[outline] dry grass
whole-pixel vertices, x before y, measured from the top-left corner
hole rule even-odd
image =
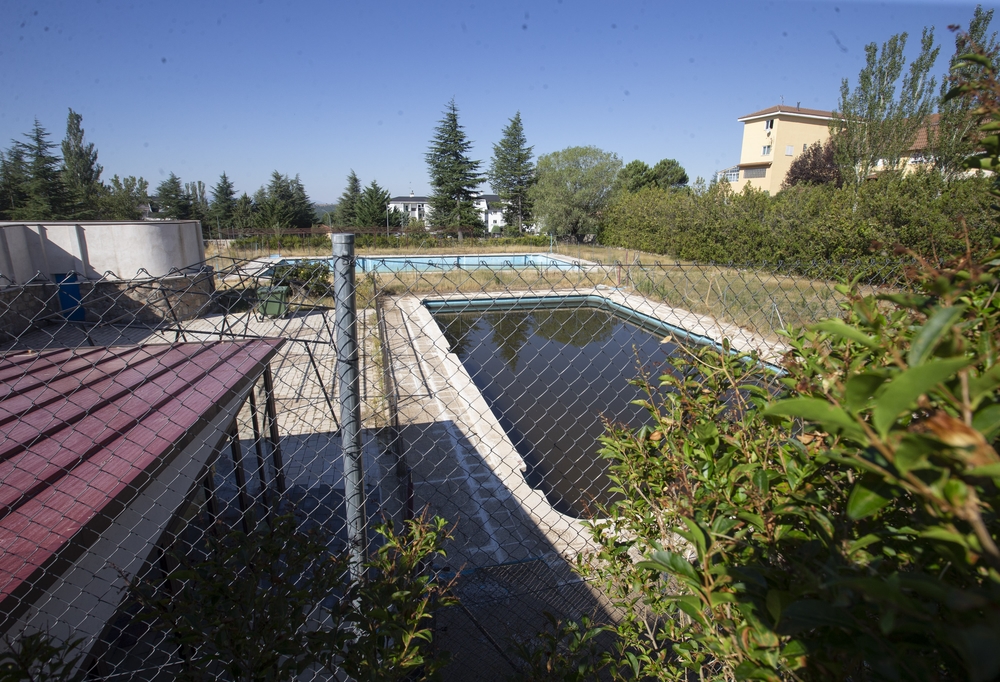
[[[560,255],[603,265],[576,270],[528,268],[520,269],[459,269],[438,271],[367,274],[358,276],[358,304],[360,308],[371,308],[376,294],[429,296],[435,295],[546,291],[557,289],[592,289],[598,286],[620,287],[678,308],[714,317],[721,322],[732,323],[766,337],[774,338],[779,330],[789,326],[802,326],[829,317],[839,316],[846,298],[835,290],[837,281],[819,270],[812,276],[779,275],[763,270],[667,261],[655,254],[583,244],[557,244],[554,252]],[[435,240],[435,248],[363,250],[358,255],[407,255],[519,253],[549,253],[548,249],[504,246],[491,247],[488,241],[454,240],[443,244]],[[321,257],[330,255],[314,249],[306,252],[282,252],[283,257]]]

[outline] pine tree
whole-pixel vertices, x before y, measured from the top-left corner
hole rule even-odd
[[[338,201],[334,217],[335,225],[342,227],[348,227],[357,226],[356,213],[357,204],[361,194],[361,187],[360,182],[356,174],[352,169],[347,179],[348,184]]]
[[[192,215],[192,198],[186,193],[179,177],[172,173],[157,186],[157,203],[159,207],[158,214],[168,219],[183,220],[190,219]]]
[[[27,199],[27,192],[28,170],[22,149],[15,144],[6,154],[0,152],[0,219],[11,220],[15,211],[24,205]]]
[[[232,222],[237,200],[234,186],[224,171],[218,182],[211,190],[212,198],[208,214],[208,221],[212,230],[216,233],[220,233],[224,230],[233,230]]]
[[[429,217],[431,224],[438,227],[471,227],[482,229],[483,225],[479,214],[474,205],[476,190],[483,178],[479,173],[480,161],[472,161],[468,155],[471,145],[458,121],[458,111],[453,98],[449,103],[437,128],[429,150],[425,157],[428,165],[431,184],[433,191],[429,203],[432,212]]]
[[[24,201],[21,206],[13,208],[11,212],[11,220],[62,220],[68,218],[70,213],[67,192],[60,173],[60,159],[51,153],[55,145],[48,141],[48,134],[36,119],[31,133],[25,135],[27,142],[16,141],[15,145],[24,161],[26,173],[24,185]]]
[[[355,226],[371,228],[385,225],[389,216],[388,205],[390,198],[390,193],[379,186],[374,179],[361,193],[356,205]]]
[[[62,180],[66,187],[71,204],[69,217],[75,219],[95,219],[98,209],[98,201],[103,189],[100,179],[103,168],[97,162],[98,154],[93,143],[85,143],[81,115],[69,108],[66,136],[62,143]]]
[[[504,129],[501,141],[493,146],[494,153],[487,175],[491,186],[505,204],[504,209],[504,222],[510,226],[516,226],[518,233],[532,223],[532,204],[529,194],[529,189],[537,180],[536,168],[532,160],[533,147],[527,145],[519,110]]]
[[[290,204],[291,208],[293,225],[299,229],[307,229],[312,227],[315,223],[315,212],[312,203],[307,194],[298,174],[289,183],[292,195]]]

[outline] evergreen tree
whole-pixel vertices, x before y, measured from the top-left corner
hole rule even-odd
[[[433,192],[428,201],[432,212],[429,217],[432,225],[438,227],[472,227],[482,229],[483,225],[479,214],[474,205],[476,190],[483,178],[479,173],[480,161],[472,161],[468,155],[471,145],[458,121],[458,111],[453,98],[447,106],[444,116],[435,130],[435,134],[426,157]]]
[[[533,147],[527,145],[519,110],[505,128],[500,142],[493,145],[494,153],[487,176],[492,187],[504,203],[504,221],[509,226],[516,226],[518,232],[522,231],[525,225],[532,224],[532,204],[529,194],[530,187],[537,181],[536,169],[532,159]]]
[[[390,193],[379,186],[374,179],[362,192],[356,204],[356,211],[355,226],[360,227],[375,228],[386,225],[387,219],[391,219],[388,210],[388,205],[390,198]]]
[[[114,174],[109,184],[105,186],[98,200],[97,218],[104,220],[133,221],[141,220],[143,216],[143,205],[149,201],[148,192],[148,183],[145,179],[128,176],[123,179]]]
[[[623,166],[616,176],[614,190],[616,192],[625,192],[634,193],[648,186],[652,183],[652,170],[646,162],[639,160],[634,160]]]
[[[684,168],[675,159],[662,159],[650,169],[650,176],[651,184],[662,189],[677,189],[687,186],[689,178]]]
[[[232,223],[233,229],[240,233],[248,233],[252,231],[257,223],[255,218],[256,208],[252,198],[244,192],[235,203],[232,218]]]
[[[361,194],[361,187],[360,182],[356,174],[352,169],[347,179],[348,184],[340,198],[337,205],[334,217],[334,225],[342,227],[357,226],[356,213],[356,207]]]
[[[207,223],[207,218],[209,207],[205,183],[202,181],[195,181],[184,184],[184,192],[186,196],[190,198],[191,206],[189,219],[201,221],[203,238],[209,238],[212,234],[212,228]]]
[[[307,229],[312,227],[316,223],[316,218],[312,203],[307,194],[298,174],[290,182],[290,186],[292,194],[291,203],[293,225],[297,228],[302,229]]]
[[[14,143],[24,161],[26,173],[23,204],[11,210],[11,220],[62,220],[68,218],[70,213],[68,196],[60,172],[60,159],[51,153],[55,145],[48,141],[48,134],[36,119],[32,132],[26,135],[27,142],[18,141]]]
[[[856,88],[851,92],[847,79],[842,80],[839,111],[835,112],[830,131],[834,137],[836,159],[844,181],[856,188],[878,168],[895,171],[915,139],[919,129],[924,126],[933,107],[935,79],[927,76],[939,52],[933,45],[933,29],[923,29],[920,55],[911,62],[908,73],[903,77],[898,97],[895,89],[906,62],[904,55],[907,33],[893,35],[882,47],[881,54],[874,42],[866,46],[866,64],[859,74]]]
[[[190,219],[192,215],[192,199],[186,192],[179,177],[172,173],[157,186],[157,193],[158,215],[169,219],[182,220]]]
[[[232,221],[237,202],[235,188],[224,171],[218,182],[211,190],[212,199],[208,213],[208,221],[212,230],[218,234],[223,230],[233,230]]]
[[[934,162],[934,166],[946,179],[951,180],[961,176],[965,173],[964,160],[975,152],[978,138],[976,133],[980,124],[985,122],[983,115],[977,112],[977,104],[971,97],[955,97],[940,103],[938,125],[928,126],[928,151]],[[975,72],[972,66],[959,62],[959,57],[972,52],[972,45],[978,45],[993,63],[994,69],[1000,71],[1000,47],[997,42],[997,32],[989,32],[994,9],[984,10],[980,4],[975,10],[967,33],[957,33],[955,41],[955,51],[951,59],[949,73],[943,80],[941,88],[942,98],[959,80],[968,80]]]
[[[69,108],[66,136],[62,143],[62,179],[65,184],[71,206],[70,217],[76,219],[96,219],[98,208],[98,201],[103,189],[100,179],[103,168],[97,162],[98,154],[93,143],[85,143],[81,115]]]
[[[23,206],[27,199],[27,192],[28,170],[22,149],[15,144],[6,154],[0,152],[0,219],[9,220],[13,217],[15,210]]]

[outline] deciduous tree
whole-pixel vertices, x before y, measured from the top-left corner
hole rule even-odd
[[[519,234],[528,225],[532,224],[532,203],[529,191],[538,178],[533,158],[533,147],[527,145],[519,111],[504,129],[501,141],[493,146],[494,154],[487,174],[490,184],[504,203],[504,221],[509,226],[515,226]]]
[[[585,234],[596,233],[602,211],[611,195],[616,176],[622,165],[616,154],[591,146],[573,147],[538,157],[538,181],[531,191],[536,213],[545,232],[558,235],[569,235],[580,238]]]
[[[839,187],[844,183],[836,161],[833,141],[831,137],[826,143],[816,142],[792,162],[782,184],[782,189],[799,184],[833,184]]]
[[[475,191],[484,178],[478,173],[481,162],[470,159],[469,154],[471,144],[458,120],[458,111],[453,98],[449,103],[435,131],[426,159],[433,191],[429,201],[431,212],[429,218],[432,225],[438,227],[466,227],[483,228],[481,218],[474,206]]]
[[[977,103],[971,98],[957,97],[942,101],[939,107],[938,125],[928,127],[928,151],[936,169],[949,181],[965,172],[964,160],[974,152],[977,138],[975,131],[984,118],[977,112]],[[1000,47],[997,43],[997,32],[989,32],[994,9],[984,10],[980,4],[975,10],[967,33],[957,33],[955,40],[955,52],[951,58],[949,74],[943,79],[941,90],[942,98],[958,80],[968,80],[973,74],[973,67],[960,61],[960,57],[972,51],[972,45],[977,45],[992,62],[995,69],[1000,69]]]
[[[906,33],[894,35],[883,44],[880,52],[875,42],[866,45],[866,64],[859,74],[857,84],[852,92],[846,78],[842,80],[839,110],[834,112],[831,130],[835,143],[836,160],[845,181],[856,187],[879,168],[895,172],[933,109],[935,79],[927,76],[940,50],[933,45],[933,29],[923,29],[920,54],[910,63],[908,72],[903,76],[898,95],[896,88],[906,63],[904,53],[907,37]]]

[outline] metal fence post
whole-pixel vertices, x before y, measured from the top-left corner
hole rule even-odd
[[[362,577],[367,545],[363,463],[362,458],[359,359],[354,260],[355,234],[332,234],[332,251],[334,259],[334,286],[337,363],[337,379],[339,384],[341,413],[340,424],[344,469],[346,520],[352,579],[357,580]]]

